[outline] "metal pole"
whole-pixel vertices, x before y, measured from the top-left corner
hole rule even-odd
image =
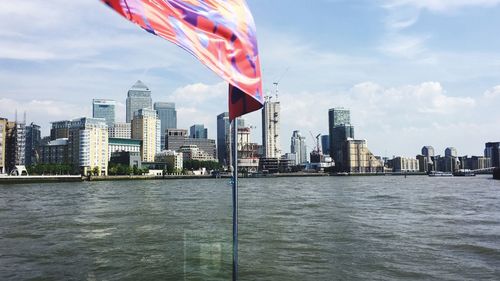
[[[238,138],[237,117],[232,122],[233,135],[232,150],[233,158],[232,156],[233,176],[232,186],[233,218],[233,257],[232,280],[234,281],[238,280],[238,161],[238,155],[237,148]]]

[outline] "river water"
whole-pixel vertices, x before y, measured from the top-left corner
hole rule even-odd
[[[388,177],[343,177],[242,179],[240,189],[240,280],[500,280],[500,181],[493,181],[490,177],[460,178]],[[67,183],[53,184],[0,185],[0,280],[229,280],[231,276],[231,189],[228,180],[187,180]]]

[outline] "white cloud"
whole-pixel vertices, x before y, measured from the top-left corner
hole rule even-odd
[[[425,9],[436,12],[443,12],[447,11],[451,9],[455,9],[467,7],[472,6],[480,6],[487,7],[496,5],[500,3],[500,0],[388,0],[385,4],[385,8],[398,8],[406,6],[412,6],[421,9]]]
[[[488,90],[484,93],[484,97],[488,99],[492,99],[499,98],[500,96],[500,85],[498,85]]]

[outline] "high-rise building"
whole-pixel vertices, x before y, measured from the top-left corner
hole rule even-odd
[[[329,122],[329,139],[330,155],[333,159],[335,163],[335,170],[340,172],[344,172],[348,170],[349,165],[348,160],[349,149],[346,142],[348,140],[354,139],[354,127],[350,125],[350,112],[348,109],[340,108],[333,108],[329,110],[328,118]]]
[[[201,124],[196,124],[190,127],[190,138],[203,139],[207,139],[208,137],[208,129],[203,126],[205,125]]]
[[[161,122],[161,127],[160,131],[161,135],[161,148],[164,149],[165,145],[165,133],[166,129],[177,129],[177,113],[175,107],[175,103],[165,102],[154,102],[154,110],[156,110],[159,118]]]
[[[68,149],[69,161],[73,166],[75,170],[79,170],[83,175],[92,174],[97,170],[98,175],[107,175],[108,159],[108,128],[105,119],[101,118],[88,118],[84,117],[70,121],[68,144]]]
[[[490,142],[485,144],[485,149],[484,153],[486,157],[491,159],[491,166],[494,167],[500,167],[500,142]]]
[[[110,127],[108,127],[109,137],[110,138],[130,139],[131,139],[131,123],[121,122],[116,122]]]
[[[229,113],[225,112],[218,115],[217,118],[217,153],[219,162],[223,165],[230,165],[229,144],[230,146],[230,128]]]
[[[0,174],[2,174],[6,173],[6,142],[7,128],[7,124],[8,120],[4,118],[0,118]]]
[[[39,149],[41,142],[41,127],[33,123],[29,124],[31,125],[26,126],[26,135],[25,158],[25,165],[28,166],[37,164],[39,157]]]
[[[299,133],[301,132],[297,130],[293,132],[291,139],[291,153],[296,155],[294,156],[296,156],[295,162],[297,165],[302,164],[307,162],[307,155],[305,139],[307,139]]]
[[[24,121],[22,122],[17,122],[16,120],[15,125],[15,138],[16,136],[15,145],[15,160],[14,165],[26,165],[26,125]]]
[[[429,159],[435,156],[435,151],[433,147],[431,146],[424,146],[421,151],[423,156],[425,156],[429,158]]]
[[[452,147],[449,147],[445,149],[445,157],[458,157],[458,153],[456,148]]]
[[[128,92],[128,96],[126,100],[126,122],[129,124],[140,109],[152,109],[152,104],[151,91],[143,82],[139,80],[132,87]]]
[[[143,108],[144,109],[139,109],[137,113],[132,120],[132,139],[138,140],[142,140],[141,153],[141,158],[143,162],[154,162],[156,153],[161,151],[160,144],[161,139],[160,136],[161,122],[157,115],[155,110]]]
[[[280,139],[280,101],[272,101],[273,97],[266,97],[266,99],[262,111],[262,134],[264,153],[264,158],[281,158]]]
[[[329,135],[322,135],[321,138],[321,145],[322,151],[324,155],[330,155],[330,139]]]
[[[112,100],[104,99],[93,99],[93,118],[104,118],[106,121],[107,126],[108,124],[108,128],[112,126],[115,122],[115,113],[116,101]]]
[[[69,138],[69,133],[70,121],[68,120],[65,120],[61,121],[51,122],[52,125],[50,133],[50,140],[54,140],[64,138]]]

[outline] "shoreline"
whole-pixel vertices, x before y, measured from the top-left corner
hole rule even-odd
[[[154,176],[143,175],[143,176],[130,175],[114,176],[90,176],[90,177],[78,175],[59,175],[55,176],[0,176],[0,184],[12,184],[35,183],[57,183],[61,182],[108,181],[126,181],[149,180],[172,180],[195,179],[211,179],[232,178],[225,175],[218,177],[210,175],[176,175]],[[350,174],[346,175],[342,174],[314,173],[279,173],[277,174],[266,174],[250,176],[245,176],[241,173],[239,177],[241,179],[272,178],[283,178],[306,177],[345,177],[388,176],[424,176],[427,174],[419,173],[407,173],[409,174],[392,173],[382,174],[384,173],[374,174]]]

